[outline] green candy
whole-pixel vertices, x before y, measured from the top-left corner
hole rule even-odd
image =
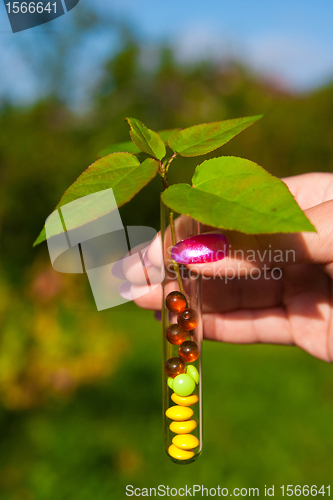
[[[197,384],[199,384],[199,373],[197,369],[194,365],[188,365],[186,370],[186,374],[190,376],[196,383]]]
[[[169,377],[168,376],[167,382],[168,386],[173,390],[173,378]]]
[[[185,397],[191,395],[195,388],[195,382],[193,378],[186,374],[182,374],[177,376],[173,379],[173,389],[175,393],[179,396]]]

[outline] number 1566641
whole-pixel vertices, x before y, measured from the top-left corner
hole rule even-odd
[[[49,2],[44,6],[43,2],[21,2],[16,1],[12,2],[8,2],[6,5],[8,14],[23,14],[28,13],[32,14],[36,13],[40,14],[45,12],[52,13],[56,13],[56,2],[53,3]]]

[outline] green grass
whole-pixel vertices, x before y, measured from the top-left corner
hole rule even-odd
[[[82,388],[71,399],[49,402],[47,406],[25,412],[5,412],[1,413],[0,500],[105,500],[125,498],[125,486],[130,483],[136,487],[155,487],[160,484],[176,488],[198,484],[207,487],[259,487],[262,494],[265,486],[275,484],[275,496],[280,496],[279,487],[284,484],[328,485],[332,478],[333,454],[333,379],[331,366],[315,359],[295,348],[263,345],[243,346],[203,342],[204,443],[202,456],[193,465],[177,466],[170,461],[164,452],[162,438],[161,387],[161,342],[160,325],[154,320],[152,312],[142,311],[130,304],[100,313],[126,337],[128,346],[116,371],[111,378],[93,386]]]

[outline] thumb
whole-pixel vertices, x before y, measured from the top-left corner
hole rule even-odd
[[[333,278],[333,200],[331,200],[303,211],[316,229],[316,232],[266,234],[250,235],[234,231],[222,231],[229,243],[228,252],[225,251],[225,243],[221,238],[221,230],[216,230],[215,246],[213,252],[208,243],[200,245],[200,238],[195,241],[199,242],[193,252],[188,252],[188,247],[193,247],[193,242],[189,243],[191,238],[183,241],[175,247],[172,252],[173,259],[180,263],[184,264],[190,269],[205,276],[244,276],[251,272],[251,276],[263,269],[281,268],[296,264],[309,263],[322,265],[325,271]],[[224,245],[220,252],[216,251],[220,241]],[[213,234],[209,233],[209,241],[211,245],[214,240]],[[205,240],[204,234],[201,241]]]

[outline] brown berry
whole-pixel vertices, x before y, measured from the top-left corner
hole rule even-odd
[[[179,345],[186,340],[188,333],[184,330],[177,324],[170,325],[166,332],[166,337],[169,342],[174,345]]]
[[[177,291],[172,292],[167,295],[166,299],[166,306],[170,312],[178,313],[181,312],[185,310],[187,306],[187,302],[185,296],[181,293]]]
[[[165,370],[168,376],[174,378],[178,375],[185,373],[186,367],[184,360],[178,357],[174,357],[169,359],[168,359],[165,365]]]
[[[192,362],[196,360],[199,356],[200,354],[198,345],[195,342],[191,341],[185,341],[180,345],[178,350],[179,354],[184,361],[188,362]]]
[[[198,315],[193,309],[186,309],[178,315],[177,319],[178,323],[182,329],[187,330],[187,331],[196,328],[197,325],[199,320]]]

